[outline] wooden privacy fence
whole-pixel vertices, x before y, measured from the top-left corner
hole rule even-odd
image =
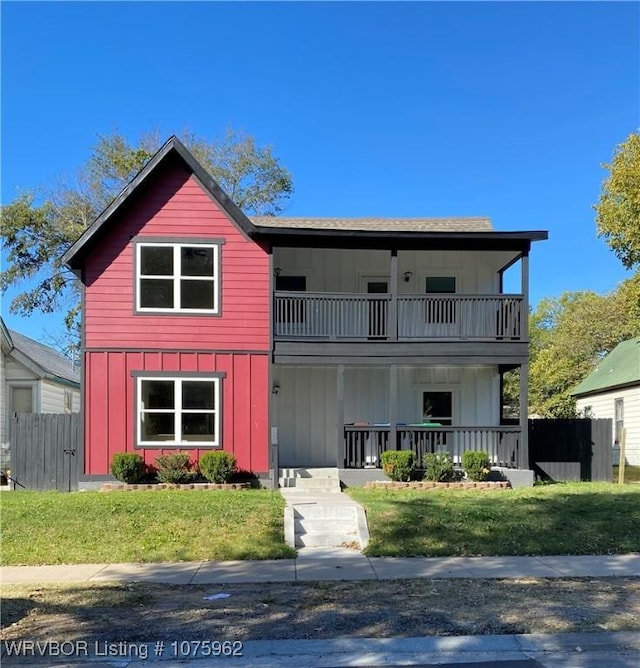
[[[72,491],[77,489],[79,473],[79,462],[82,446],[79,414],[52,414],[18,413],[12,416],[10,422],[10,439],[12,455],[12,464],[11,475],[15,489]]]
[[[529,468],[533,470],[536,476],[544,480],[563,481],[603,481],[610,482],[612,478],[612,419],[534,419],[529,421]]]

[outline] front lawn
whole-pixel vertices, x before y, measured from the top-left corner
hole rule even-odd
[[[450,490],[434,491],[349,489],[348,493],[366,509],[371,539],[366,552],[369,556],[437,556],[598,554],[640,552],[640,485],[621,486],[605,483],[564,483],[504,491],[466,491]]]
[[[6,565],[26,565],[76,563],[156,562],[175,561],[287,558],[295,554],[283,541],[283,517],[284,501],[280,494],[266,490],[218,491],[167,491],[57,493],[53,492],[3,492],[0,500],[2,507],[2,545],[1,564]]]

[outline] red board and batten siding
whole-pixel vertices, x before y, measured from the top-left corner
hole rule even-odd
[[[176,449],[135,449],[135,371],[222,372],[226,374],[222,384],[222,448],[235,454],[240,468],[257,472],[268,471],[269,345],[269,256],[265,250],[245,236],[227,217],[193,177],[184,168],[174,166],[155,176],[154,182],[120,219],[109,223],[111,227],[88,255],[84,268],[85,287],[85,475],[103,475],[108,473],[113,453],[138,451],[150,465],[160,455]],[[219,316],[168,316],[134,313],[134,258],[133,237],[224,239],[221,249],[221,312]],[[188,450],[196,461],[205,450]]]
[[[85,475],[107,474],[113,454],[117,452],[139,452],[148,464],[152,464],[158,455],[176,451],[176,447],[167,450],[148,448],[136,450],[134,442],[135,407],[135,380],[132,371],[181,371],[222,372],[226,374],[222,384],[222,448],[236,456],[240,468],[257,472],[266,472],[268,468],[267,440],[268,436],[268,372],[269,358],[267,354],[207,353],[174,353],[105,351],[86,353],[85,432],[90,445],[85,452]],[[191,452],[194,461],[206,450],[180,449]]]
[[[160,176],[152,191],[135,203],[104,237],[88,258],[85,267],[86,300],[85,307],[85,344],[87,348],[162,348],[260,350],[269,350],[269,256],[265,250],[249,239],[231,222],[195,179],[183,169],[175,167]],[[221,249],[221,317],[134,314],[134,250],[132,237],[225,239]]]

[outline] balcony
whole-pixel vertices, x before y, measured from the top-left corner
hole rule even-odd
[[[287,292],[277,291],[274,298],[274,335],[276,340],[385,341],[526,341],[526,334],[523,330],[524,299],[522,295],[468,295],[456,294],[438,295],[402,294],[395,297],[388,294]]]
[[[509,468],[517,468],[522,465],[520,458],[521,431],[519,426],[469,427],[406,425],[396,425],[394,443],[389,425],[370,425],[364,426],[344,425],[343,460],[345,468],[381,468],[382,453],[388,450],[412,450],[415,456],[418,467],[422,465],[423,456],[428,453],[448,453],[455,464],[461,464],[462,453],[467,450],[487,452],[492,466],[501,466]]]

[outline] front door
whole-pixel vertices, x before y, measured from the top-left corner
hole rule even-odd
[[[278,429],[279,457],[280,467],[335,467],[343,444],[337,440],[337,372],[335,367],[324,367],[318,366],[296,367],[275,366],[273,372],[274,383],[278,385],[272,400],[275,423]]]
[[[388,303],[387,299],[373,298],[368,301],[368,339],[383,339],[387,338],[387,323]],[[384,280],[367,280],[367,294],[388,294],[388,281]]]

